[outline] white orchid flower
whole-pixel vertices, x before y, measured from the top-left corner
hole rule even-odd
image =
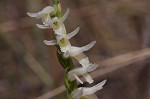
[[[66,29],[65,31],[64,26],[61,26],[59,29],[55,30],[54,29],[56,36],[57,41],[59,44],[60,40],[64,39],[67,40],[69,40],[70,39],[77,34],[80,28],[78,27],[73,31],[70,33],[66,34]]]
[[[91,84],[92,82],[93,84],[93,80],[91,76],[87,74],[89,73],[87,72],[90,72],[94,70],[99,66],[97,65],[93,65],[91,66],[90,66],[86,67],[88,66],[84,67],[79,67],[72,70],[68,72],[68,76],[69,80],[74,81],[72,80],[76,80],[74,79],[78,80],[82,85],[83,83],[78,76],[82,76],[81,75],[85,78],[87,82]]]
[[[63,23],[67,18],[69,13],[69,9],[67,9],[67,10],[63,16],[59,19],[58,17],[51,17],[49,12],[48,16],[49,14],[49,17],[46,17],[48,21],[49,18],[49,21],[45,22],[43,22],[43,25],[37,24],[36,25],[36,26],[42,29],[53,28],[54,32],[55,31],[58,29],[59,29],[59,32],[56,32],[57,35],[59,35],[63,33],[65,31],[60,29],[62,29],[62,26],[64,29],[64,24]],[[44,18],[45,18],[45,17],[44,16]],[[43,18],[43,20],[44,20],[44,19]],[[60,31],[61,30],[61,33]],[[57,33],[58,33],[59,34],[57,34]]]
[[[94,95],[95,92],[99,90],[103,89],[103,85],[105,84],[107,80],[103,80],[103,81],[92,87],[81,87],[77,89],[74,90],[71,94],[73,98],[74,99],[98,99],[96,95]]]
[[[37,13],[35,13],[27,12],[27,15],[31,17],[34,17],[38,19],[41,18],[43,23],[43,25],[37,24],[35,25],[38,27],[42,29],[52,28],[51,27],[50,25],[54,22],[51,22],[54,16],[51,16],[52,13],[54,15],[56,12],[55,7],[49,6],[48,6],[46,7],[41,11]],[[60,20],[63,22],[66,20],[69,14],[69,9],[67,9],[67,10],[63,16]]]
[[[61,51],[64,52],[64,56],[73,56],[71,57],[78,55],[83,52],[86,51],[87,51],[93,47],[95,45],[96,41],[95,41],[91,42],[91,43],[86,45],[82,47],[77,47],[69,45],[64,47],[61,47]]]
[[[53,40],[47,41],[49,40],[44,40],[44,43],[47,45],[57,45],[60,41],[60,40],[64,38],[69,40],[71,38],[77,34],[80,28],[78,26],[75,30],[70,33],[66,35],[65,34],[59,35],[61,34],[57,35],[56,36],[57,40]],[[63,31],[61,28],[60,31],[62,30]],[[42,26],[37,26],[40,27]],[[43,26],[43,28],[44,28],[44,27]]]
[[[45,7],[42,11],[41,11],[37,13],[33,13],[27,12],[27,15],[31,17],[34,17],[38,19],[39,18],[41,18],[44,25],[48,25],[51,21],[52,17],[51,19],[50,15],[52,12],[55,13],[55,11],[54,7],[50,6]]]

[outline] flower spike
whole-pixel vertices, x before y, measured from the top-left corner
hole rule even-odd
[[[80,78],[80,76],[83,76],[86,82],[87,82],[90,84],[94,82],[93,78],[89,75],[89,72],[91,72],[96,69],[99,65],[94,63],[92,63],[90,62],[88,57],[82,52],[84,52],[89,50],[95,45],[96,41],[94,41],[84,46],[80,47],[72,46],[69,40],[73,37],[78,33],[80,28],[78,27],[73,31],[71,33],[67,33],[66,28],[64,22],[67,18],[69,14],[69,9],[67,9],[65,13],[61,18],[61,8],[59,0],[53,0],[54,5],[52,6],[47,6],[37,13],[33,13],[27,12],[27,15],[31,17],[34,17],[38,19],[40,18],[42,20],[42,24],[36,24],[36,26],[42,29],[47,29],[52,28],[53,32],[54,30],[54,35],[53,35],[55,39],[53,40],[44,40],[43,42],[47,45],[58,45],[57,49],[58,51],[57,56],[59,60],[59,61],[65,70],[65,78],[64,78],[67,90],[67,95],[68,99],[72,98],[75,99],[98,99],[98,98],[94,93],[99,90],[103,89],[103,85],[105,84],[107,80],[104,80],[100,83],[92,87],[82,87],[76,88],[77,84],[76,82],[71,82],[75,80],[82,84],[84,83]],[[82,67],[80,67],[74,68],[71,58],[75,58],[79,63]],[[63,53],[63,57],[62,55]]]

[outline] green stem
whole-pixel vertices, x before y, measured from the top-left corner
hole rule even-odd
[[[74,65],[71,58],[69,57],[70,58],[65,58],[64,59],[63,54],[60,50],[59,46],[57,46],[57,57],[59,61],[59,62],[65,70],[64,82],[66,89],[67,99],[72,99],[71,94],[72,91],[77,88],[77,82],[75,81],[71,81],[69,80],[67,75],[69,71],[73,69],[74,67]],[[61,5],[59,1],[60,0],[53,0],[53,2],[56,7],[56,16],[59,18],[61,18]]]
[[[58,18],[61,18],[61,5],[59,1],[60,0],[53,0],[53,3],[56,7],[56,14]]]

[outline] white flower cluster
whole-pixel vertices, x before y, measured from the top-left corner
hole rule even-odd
[[[47,6],[41,11],[37,13],[32,13],[28,12],[27,14],[31,17],[34,17],[38,19],[41,18],[43,23],[42,25],[38,24],[36,24],[36,26],[42,29],[45,29],[52,28],[55,34],[56,38],[56,40],[49,40],[51,41],[44,40],[44,43],[47,45],[59,45],[60,49],[63,53],[64,57],[72,57],[78,60],[82,67],[79,67],[72,70],[68,72],[68,77],[70,81],[78,80],[82,85],[83,83],[83,81],[78,77],[82,75],[89,84],[93,83],[93,80],[92,77],[87,73],[91,72],[97,68],[99,66],[96,64],[94,64],[90,62],[88,57],[82,52],[87,51],[90,49],[95,45],[96,41],[91,42],[91,43],[86,45],[82,47],[76,47],[71,45],[69,41],[69,39],[76,35],[78,33],[79,29],[79,27],[77,28],[72,32],[67,34],[65,26],[63,22],[65,21],[69,13],[69,9],[67,9],[66,13],[60,18],[56,17],[56,8],[51,6]],[[105,80],[100,83],[94,86],[89,88],[85,87],[81,87],[77,89],[74,90],[71,94],[74,99],[98,99],[96,95],[94,93],[97,91],[102,89],[104,84],[106,83],[106,80]]]

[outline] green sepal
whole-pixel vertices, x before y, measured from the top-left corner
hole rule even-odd
[[[63,67],[65,70],[70,71],[72,68],[73,70],[74,65],[71,58],[70,57],[66,58],[64,57],[62,52],[59,50],[57,50],[57,57],[59,62]]]
[[[64,83],[67,90],[66,95],[67,93],[67,99],[72,99],[71,92],[73,92],[77,87],[77,82],[75,81],[70,81],[67,76],[66,74],[64,78]]]

